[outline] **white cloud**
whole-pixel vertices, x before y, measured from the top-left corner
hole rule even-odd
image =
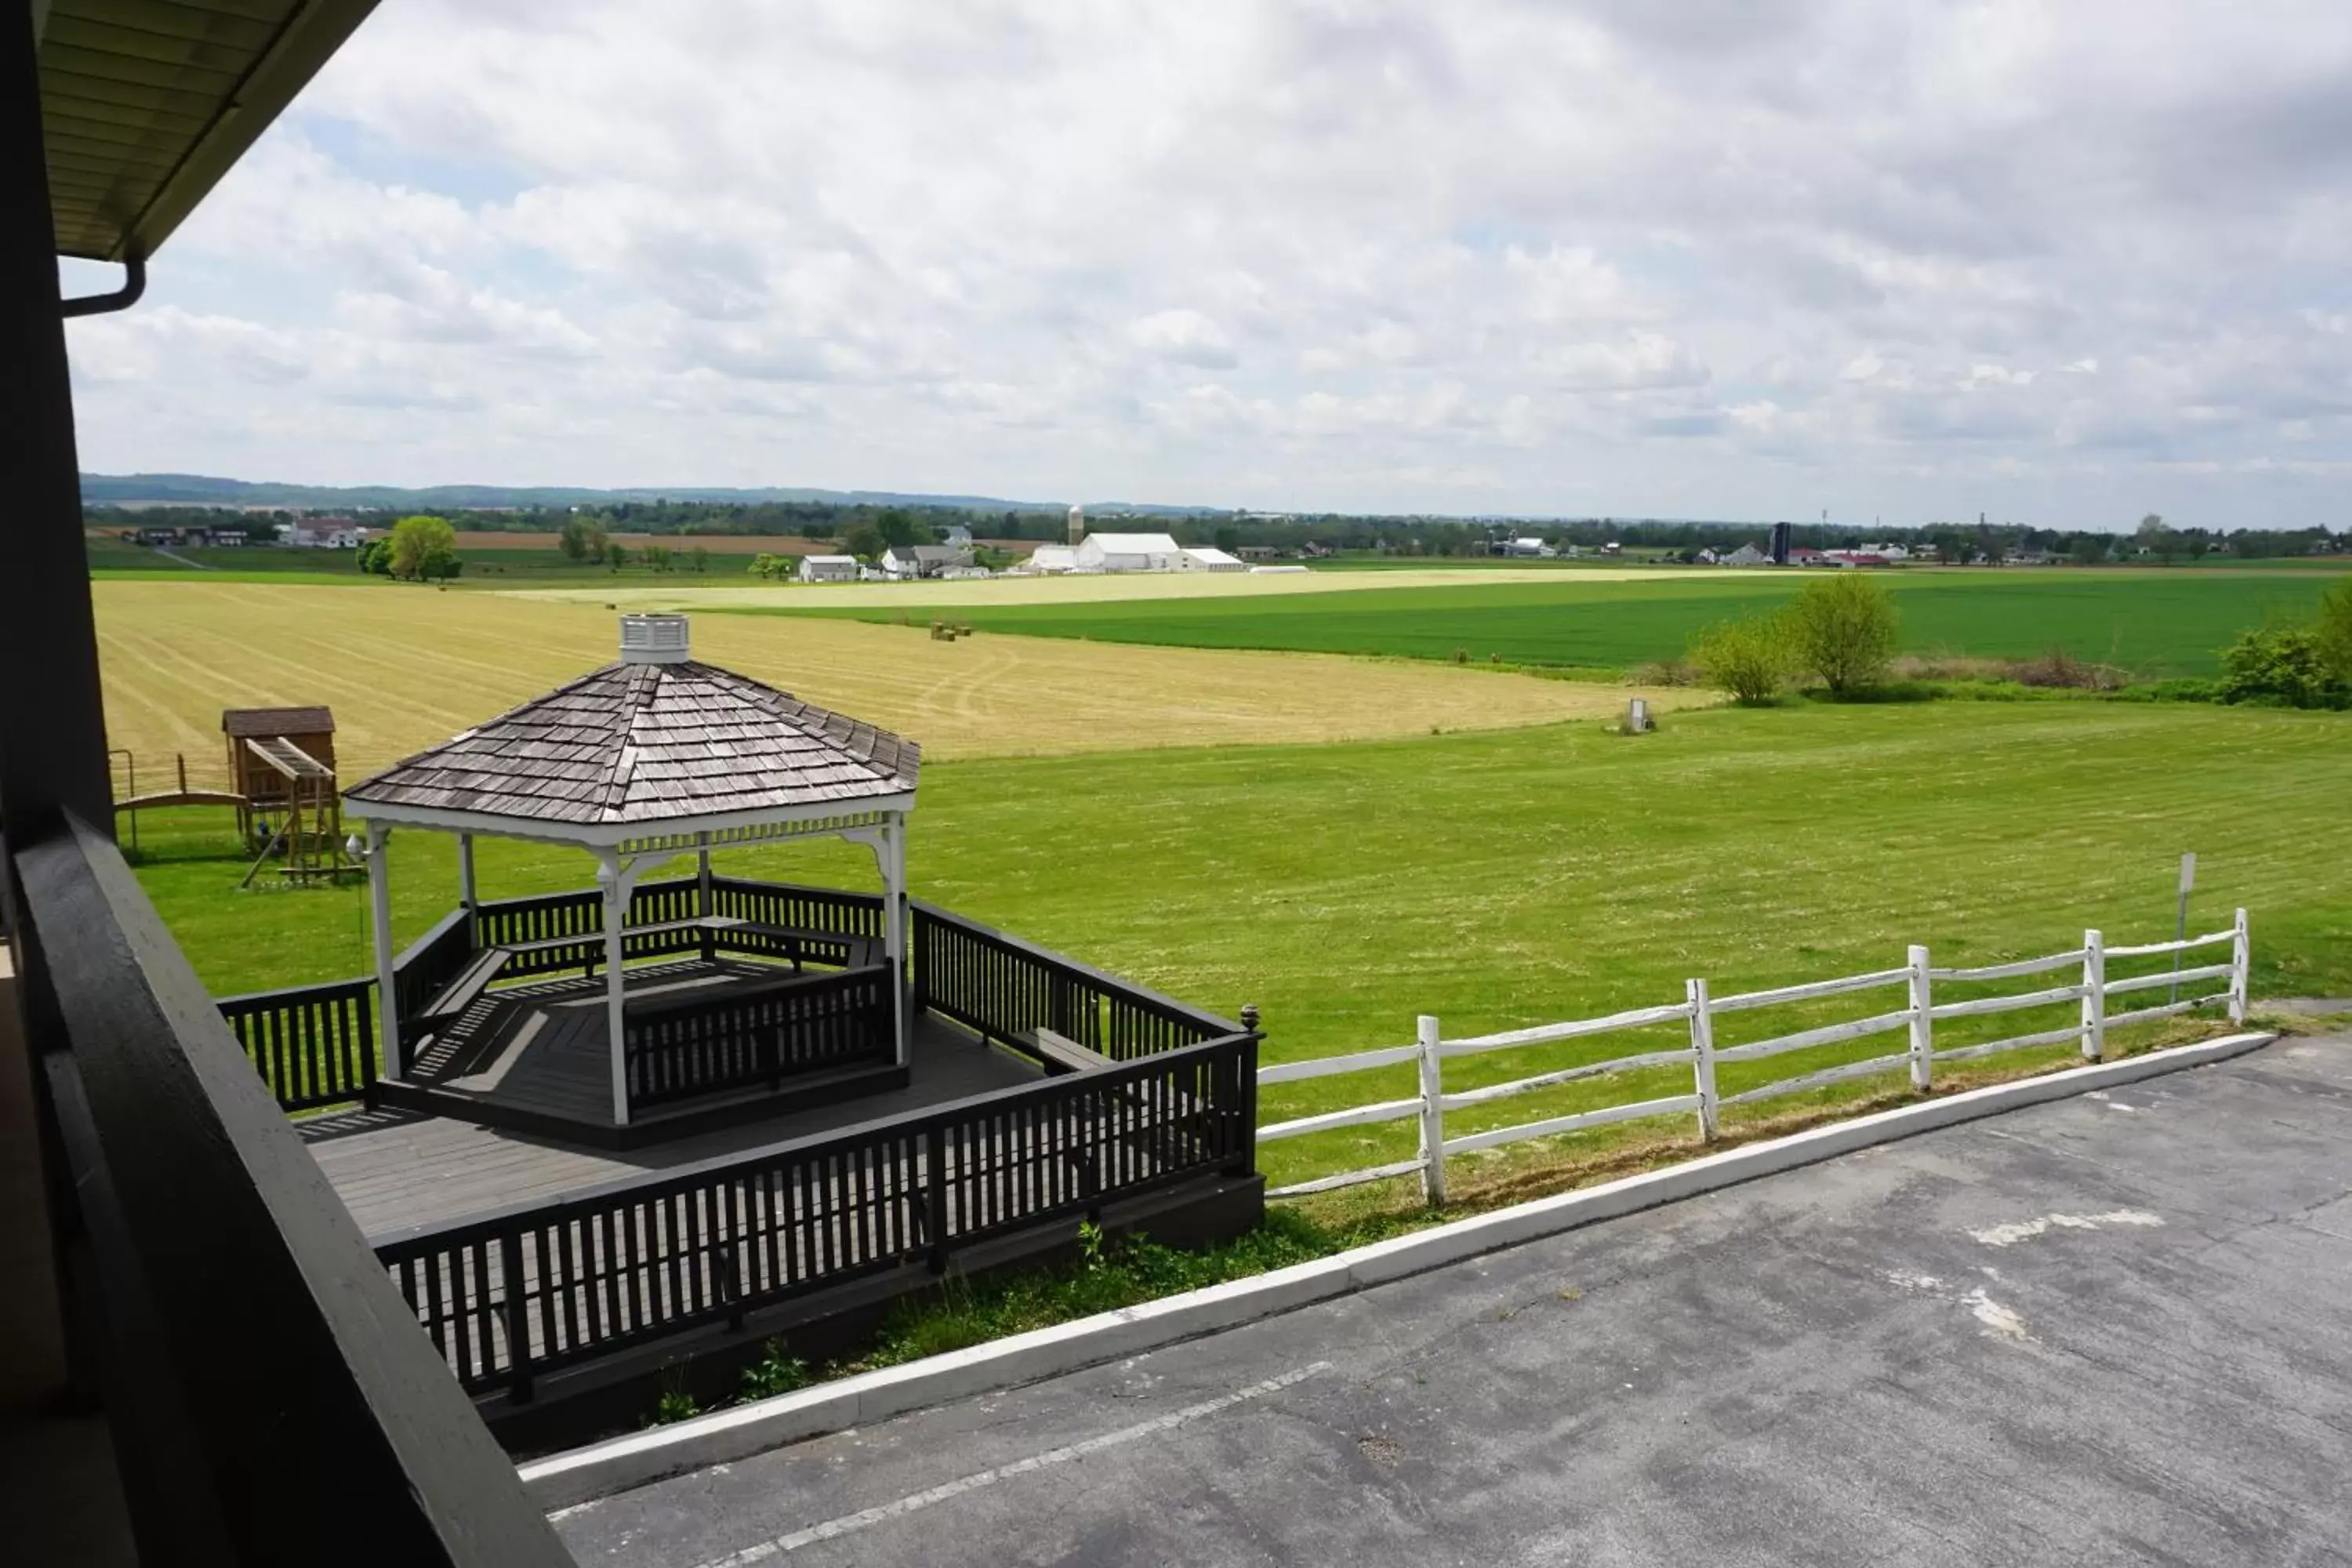
[[[89,464],[341,481],[815,484],[1377,509],[1387,507],[1920,517],[1966,510],[2126,525],[2147,509],[2221,522],[2341,514],[2352,421],[2352,11],[2323,0],[2257,0],[2258,19],[2180,0],[1892,5],[1856,0],[1412,4],[1407,0],[1146,0],[622,4],[620,0],[416,0],[383,9],[156,261],[146,305],[72,328]]]
[[[1232,343],[1221,326],[1202,313],[1188,309],[1164,310],[1133,321],[1129,328],[1129,340],[1149,353],[1173,363],[1206,368],[1230,368],[1239,363]]]

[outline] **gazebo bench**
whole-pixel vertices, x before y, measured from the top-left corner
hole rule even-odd
[[[866,967],[883,961],[883,943],[877,939],[844,933],[761,923],[728,916],[699,917],[622,928],[623,940],[651,935],[698,933],[718,940],[731,934],[755,936],[790,944],[790,955],[797,964],[810,946],[842,949],[845,968]],[[584,973],[593,973],[604,960],[604,933],[592,931],[501,944],[510,955],[531,955],[578,950]]]
[[[862,968],[884,962],[884,943],[877,939],[852,934],[764,923],[727,916],[715,916],[696,922],[717,938],[732,934],[753,936],[790,944],[791,955],[796,964],[802,962],[806,947],[837,947],[844,951],[844,968]]]
[[[478,954],[468,965],[425,1005],[419,1016],[422,1023],[432,1025],[448,1022],[465,1013],[517,955],[511,948],[493,946]]]
[[[1014,1037],[1019,1044],[1040,1058],[1049,1074],[1076,1072],[1114,1065],[1112,1058],[1093,1050],[1066,1037],[1048,1028],[1039,1026],[1018,1034]]]

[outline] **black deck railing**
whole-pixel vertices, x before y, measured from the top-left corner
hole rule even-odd
[[[916,1003],[1013,1047],[1027,1050],[1029,1032],[1044,1027],[1116,1060],[1131,1060],[1242,1032],[1243,1026],[917,900],[912,904],[913,985]]]
[[[1245,1175],[1253,1167],[1256,1036],[1239,1032],[1113,1067],[1047,1080],[822,1137],[802,1140],[379,1241],[377,1255],[465,1389],[528,1396],[533,1376],[652,1339],[713,1323],[741,1325],[748,1312],[824,1288],[918,1262],[942,1272],[961,1248],[1015,1229],[1097,1212],[1104,1202],[1217,1172]]]
[[[473,962],[475,951],[468,911],[462,908],[451,911],[394,960],[394,992],[400,1019],[415,1017]]]
[[[1118,1061],[1134,1060],[1242,1032],[1244,1026],[920,900],[910,900],[912,1003],[1016,1049],[1034,1052],[1033,1031],[1048,1029]],[[632,892],[624,954],[635,960],[722,949],[753,955],[863,965],[865,953],[884,937],[883,899],[876,895],[730,879],[712,879],[710,913],[747,923],[747,929],[718,934],[692,923],[701,912],[698,884],[691,878],[642,884]],[[367,1099],[378,1077],[373,981],[360,978],[223,999],[221,1009],[264,1080],[289,1113]],[[452,912],[404,950],[394,965],[400,1016],[412,1020],[485,949],[502,945],[519,950],[503,974],[518,977],[602,963],[604,955],[601,895],[592,890],[509,899]],[[697,1057],[682,1045],[643,1080],[648,1104],[760,1082],[763,1074],[722,1053]],[[837,951],[824,943],[828,934],[845,939]]]
[[[281,1109],[292,1113],[363,1100],[377,1080],[374,984],[372,980],[349,980],[327,984],[250,994],[219,999],[219,1012]]]
[[[884,900],[880,895],[730,879],[713,879],[714,913],[772,926],[831,933],[878,942],[885,937]]]
[[[521,1568],[571,1562],[462,1393],[452,1384],[350,1215],[282,1115],[111,843],[99,830],[52,813],[14,815],[0,858],[0,909],[15,948],[35,1065],[36,1102],[77,1379],[101,1399],[142,1561],[216,1563],[296,1563],[342,1552],[370,1562]]]
[[[785,977],[703,999],[690,992],[625,1004],[623,1038],[631,1111],[745,1088],[778,1089],[792,1079],[865,1062],[888,1062],[894,1055],[889,969],[882,964],[835,973]]]

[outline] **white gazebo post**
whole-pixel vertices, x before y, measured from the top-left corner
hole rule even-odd
[[[461,902],[467,914],[469,945],[478,948],[478,902],[474,837],[469,831],[457,834],[457,846]]]
[[[902,811],[890,813],[884,827],[886,898],[885,921],[886,959],[889,966],[892,989],[895,1065],[905,1068],[911,1061],[908,1016],[907,936],[907,895],[906,814]]]
[[[624,863],[617,850],[602,850],[597,879],[603,891],[603,913],[606,973],[606,1010],[613,1118],[616,1127],[629,1124],[629,1102],[625,1033],[625,997],[623,933],[635,862]]]
[[[396,994],[386,847],[391,829],[384,822],[368,821],[365,858],[369,875],[373,948],[378,991],[380,1041],[383,1079],[396,1081],[402,1078],[404,1063],[400,1044],[399,1004]]]

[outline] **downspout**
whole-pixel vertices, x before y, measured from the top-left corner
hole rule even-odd
[[[110,293],[68,298],[60,301],[60,315],[67,319],[117,312],[130,308],[142,298],[146,285],[146,269],[143,257],[134,253],[124,258],[125,276],[122,288]]]

